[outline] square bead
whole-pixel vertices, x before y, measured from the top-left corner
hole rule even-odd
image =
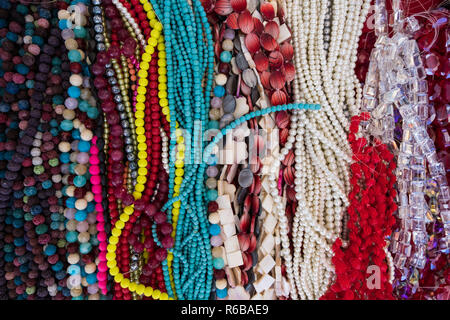
[[[234,223],[229,224],[223,225],[223,231],[225,235],[226,240],[227,239],[235,235],[236,233],[236,229]]]
[[[273,249],[275,245],[275,240],[272,234],[270,233],[268,234],[267,234],[261,244],[261,251],[265,254],[270,254]]]
[[[243,260],[241,250],[230,253],[227,254],[228,266],[231,268],[238,267],[242,265],[243,265]]]
[[[265,232],[269,234],[273,233],[274,228],[276,227],[277,221],[277,220],[274,215],[270,214],[266,217],[266,218],[264,222],[264,228]]]
[[[273,268],[275,266],[275,262],[270,254],[267,254],[258,264],[258,271],[260,271],[262,273],[268,274]]]
[[[233,224],[234,222],[234,217],[233,212],[231,208],[226,208],[228,209],[219,209],[218,214],[219,212],[220,222],[223,225],[229,224]]]
[[[270,288],[275,281],[275,280],[272,276],[265,274],[264,276],[259,279],[254,283],[254,287],[256,291],[256,292],[260,293]]]
[[[236,251],[240,250],[240,247],[238,237],[235,235],[226,240],[225,241],[224,243],[225,249],[227,253]]]

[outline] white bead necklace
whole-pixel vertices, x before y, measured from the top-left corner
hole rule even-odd
[[[348,202],[347,197],[350,188],[348,163],[351,159],[349,145],[347,141],[348,116],[358,113],[362,91],[354,73],[357,46],[362,27],[370,5],[370,0],[334,0],[332,6],[331,37],[327,53],[324,46],[324,31],[328,5],[327,1],[307,0],[285,0],[288,24],[292,27],[294,51],[294,61],[297,73],[293,83],[295,101],[311,101],[321,104],[322,108],[319,112],[297,111],[291,118],[291,128],[288,139],[293,145],[295,157],[295,188],[298,205],[294,217],[292,231],[293,253],[291,254],[289,239],[282,237],[282,253],[292,290],[290,295],[294,299],[318,299],[325,293],[333,276],[334,269],[331,263],[332,252],[331,245],[342,232],[342,218]],[[280,223],[280,230],[284,228],[285,213],[284,208],[277,205],[276,208]],[[280,160],[286,155],[286,151],[282,150]]]

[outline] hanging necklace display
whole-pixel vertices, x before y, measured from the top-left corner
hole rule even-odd
[[[0,0],[0,300],[276,300],[340,300],[445,299],[449,291],[450,213],[448,107],[449,10],[434,6],[438,0],[57,0],[46,1]],[[431,6],[418,14],[417,5]]]

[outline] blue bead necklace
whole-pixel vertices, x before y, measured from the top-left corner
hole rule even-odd
[[[187,140],[183,184],[192,187],[197,184],[197,189],[189,194],[185,201],[181,203],[176,230],[175,244],[172,251],[173,257],[172,265],[174,286],[171,286],[167,260],[163,262],[164,277],[169,296],[181,299],[207,299],[212,282],[212,261],[210,250],[203,182],[203,175],[200,170],[199,160],[203,147],[202,139],[205,129],[195,124],[205,123],[212,85],[213,71],[213,56],[211,31],[201,4],[198,0],[192,1],[192,7],[184,0],[171,0],[169,1],[151,1],[156,13],[162,19],[166,44],[168,84],[168,98],[170,109],[171,131],[169,155],[173,155],[176,145],[176,122],[183,128],[183,137]],[[169,168],[169,198],[173,197],[174,191],[175,165],[174,157],[170,157]],[[168,212],[168,221],[172,220],[171,212],[175,201],[170,201],[162,208]],[[195,147],[188,145],[191,138],[194,142]]]

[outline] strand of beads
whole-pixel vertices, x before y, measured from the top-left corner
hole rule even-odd
[[[428,87],[428,111],[422,110],[427,117],[427,130],[435,145],[438,159],[446,169],[447,181],[450,181],[450,156],[448,152],[449,141],[448,128],[448,112],[447,107],[450,97],[445,91],[446,81],[449,72],[442,61],[448,55],[450,42],[445,42],[449,14],[449,10],[442,8],[430,11],[430,16],[415,15],[407,20],[418,19],[420,24],[416,26],[413,35],[417,42],[427,77]],[[447,212],[447,217],[441,213],[437,205],[440,193],[433,186],[433,180],[429,179],[430,184],[425,189],[425,195],[429,198],[428,202],[430,210],[427,214],[428,225],[426,229],[428,234],[427,261],[423,270],[413,269],[408,277],[396,277],[394,284],[395,296],[401,299],[443,299],[447,296],[446,287],[450,282],[450,278],[445,276],[449,269],[444,266],[448,264],[450,251],[445,249],[445,234],[444,223],[450,219]],[[408,14],[412,14],[409,9]]]
[[[162,106],[167,106],[165,82],[165,76],[161,77],[165,72],[165,51],[163,42],[163,38],[158,38],[159,44],[152,55],[152,59],[148,64],[144,63],[145,70],[148,70],[149,77],[148,89],[146,93],[146,104],[144,122],[147,150],[147,170],[149,173],[142,201],[151,203],[145,211],[146,214],[142,217],[140,223],[143,227],[143,245],[133,240],[139,247],[139,251],[144,250],[144,259],[142,271],[139,282],[159,289],[163,293],[166,291],[161,262],[166,256],[165,250],[160,250],[156,244],[153,235],[155,227],[164,238],[164,243],[170,246],[171,239],[170,235],[174,228],[169,223],[165,221],[165,214],[158,213],[162,206],[167,200],[169,190],[168,185],[168,175],[163,172],[162,163],[163,154],[161,150],[162,146],[161,132],[169,132],[169,124],[167,120],[163,115]],[[143,10],[149,10],[148,6],[144,4]],[[153,13],[147,17],[155,17]],[[152,35],[151,30],[149,35]]]
[[[68,133],[61,131],[60,127],[61,123],[64,118],[62,115],[65,109],[64,104],[64,99],[66,96],[66,90],[70,85],[70,65],[67,53],[68,52],[63,42],[61,33],[58,29],[58,38],[60,42],[60,51],[55,54],[55,59],[57,63],[60,57],[61,75],[61,84],[60,88],[54,86],[52,90],[57,90],[58,95],[52,99],[54,111],[57,115],[57,121],[52,120],[51,123],[52,127],[57,128],[59,140],[55,143],[55,149],[58,150],[56,147],[62,141],[67,138]],[[62,233],[62,237],[57,247],[61,246],[64,250],[60,249],[58,250],[62,260],[64,263],[64,268],[59,273],[63,276],[58,283],[58,290],[60,287],[65,300],[71,297],[70,291],[67,287],[67,271],[66,273],[68,257],[66,248],[67,244],[65,237],[66,229],[65,231],[64,200],[63,190],[64,184],[64,165],[60,159],[60,155],[58,151],[58,160],[60,167],[57,179],[59,181],[58,186],[59,191],[54,194],[58,197],[58,202],[59,210],[58,215],[55,215],[55,222],[59,220],[59,229]],[[58,8],[54,8],[54,12],[52,22],[57,25],[58,21],[57,16]],[[52,76],[49,80],[53,83],[55,79]]]
[[[105,44],[100,46],[101,51],[108,49],[107,53],[101,52],[97,61],[97,65],[102,67],[95,69],[105,71],[106,78],[111,87],[106,88],[106,82],[101,81],[97,84],[106,90],[102,91],[104,96],[108,98],[109,104],[105,105],[105,109],[116,105],[117,111],[115,108],[108,118],[108,123],[114,128],[112,149],[110,149],[109,158],[111,167],[109,173],[113,173],[110,177],[110,182],[113,187],[126,188],[125,190],[131,191],[134,181],[133,177],[136,169],[131,162],[129,166],[125,167],[121,163],[124,157],[124,151],[126,151],[128,160],[135,160],[136,138],[133,139],[134,131],[130,131],[130,123],[129,119],[133,118],[126,89],[128,81],[127,77],[123,78],[122,71],[117,63],[117,59],[121,54],[120,49],[120,40],[123,41],[128,34],[123,25],[124,20],[119,18],[119,14],[116,8],[112,4],[110,0],[105,3],[105,10],[108,19],[112,19],[111,25],[112,29],[110,35],[112,39],[111,45],[107,38],[107,33],[105,24],[101,17],[97,18],[98,22],[98,32],[104,31],[100,42],[105,42]],[[129,277],[135,277],[135,273],[128,273],[130,266],[130,257],[129,248],[126,241],[121,241],[120,250],[122,253],[119,260],[119,265]],[[116,222],[118,217],[122,210],[122,200],[125,204],[132,201],[132,196],[125,191],[122,195],[127,195],[126,198],[121,197],[110,199],[110,208],[112,204],[118,206],[111,211],[112,223]],[[116,284],[115,291],[115,298],[121,298],[127,300],[131,299],[132,295],[127,288],[121,288]],[[132,49],[126,53],[132,55]],[[131,48],[137,47],[134,42]],[[101,8],[99,8],[97,13],[101,13]],[[123,145],[125,141],[125,150],[123,150]],[[122,132],[125,137],[122,140]],[[130,122],[134,123],[134,119]]]
[[[39,13],[51,23],[50,34],[38,61],[40,74],[36,74],[36,79],[40,81],[35,83],[35,88],[42,90],[43,96],[42,114],[31,152],[34,176],[25,180],[28,192],[24,192],[28,197],[26,203],[32,208],[30,220],[35,226],[34,231],[38,240],[38,244],[34,246],[36,250],[40,249],[41,253],[36,257],[46,263],[47,269],[41,273],[50,296],[54,299],[59,299],[63,298],[62,292],[58,292],[58,280],[63,280],[67,274],[64,268],[66,264],[63,216],[60,212],[62,196],[62,179],[56,147],[59,142],[59,125],[62,118],[57,112],[61,109],[56,106],[63,102],[63,91],[61,74],[62,70],[60,66],[62,62],[58,57],[66,52],[61,40],[60,32],[57,28],[57,21],[51,17],[56,16],[57,8],[49,11],[42,8]],[[38,214],[32,206],[39,206],[43,209]],[[43,83],[47,89],[44,90]],[[48,75],[43,76],[44,72]]]
[[[135,120],[139,154],[137,183],[133,195],[136,202],[135,208],[130,204],[125,207],[123,212],[112,230],[112,235],[109,239],[108,252],[107,256],[110,273],[114,278],[115,282],[119,283],[122,288],[128,288],[131,292],[135,292],[139,295],[142,295],[156,299],[168,300],[168,293],[163,293],[158,289],[130,280],[124,277],[117,266],[116,255],[116,248],[123,229],[130,225],[131,219],[137,219],[137,216],[133,214],[137,208],[136,214],[139,215],[141,210],[151,211],[150,204],[141,206],[138,200],[142,198],[147,180],[147,150],[144,121],[145,112],[146,88],[148,84],[147,76],[148,76],[149,63],[152,59],[152,56],[158,43],[162,43],[163,39],[161,34],[162,26],[157,20],[152,7],[148,1],[141,1],[150,21],[150,26],[153,27],[152,33],[147,43],[139,65],[141,69],[138,74],[140,76],[136,99],[137,101],[136,105]],[[158,224],[160,215],[155,215],[154,220]]]
[[[333,1],[329,0],[327,2],[327,8],[324,19],[323,40],[324,38],[324,50],[328,52],[330,44],[331,36],[332,11],[331,13],[332,6],[332,2]]]
[[[0,68],[0,93],[4,96],[3,100],[0,104],[0,179],[4,179],[6,172],[6,166],[11,154],[10,148],[14,146],[8,133],[17,126],[17,115],[12,112],[11,105],[12,99],[8,99],[8,93],[5,97],[7,82],[4,77],[7,68],[11,66],[10,62],[15,45],[13,41],[10,43],[4,39],[0,45],[0,55],[1,59]],[[8,300],[8,293],[7,282],[4,276],[5,274],[5,237],[6,229],[5,231],[6,207],[9,205],[10,199],[4,195],[5,190],[0,184],[0,300]],[[8,17],[14,14],[15,10],[11,10],[11,4],[5,0],[0,3],[0,36],[5,38],[9,31],[8,26]],[[9,49],[9,53],[4,49]],[[17,33],[22,30],[16,30]]]
[[[97,236],[99,252],[98,253],[98,261],[96,260],[98,267],[97,278],[98,282],[98,286],[102,295],[101,298],[111,299],[111,293],[108,289],[108,280],[106,258],[107,239],[106,235],[106,231],[110,229],[108,216],[105,213],[107,206],[107,194],[105,186],[107,185],[106,176],[106,155],[104,151],[105,145],[105,140],[103,136],[104,132],[103,124],[104,120],[102,114],[99,114],[97,125],[95,131],[95,136],[93,139],[93,144],[90,151],[91,156],[89,172],[91,175],[90,181],[92,185],[92,191],[94,195],[95,204],[95,209],[97,213]]]
[[[86,53],[82,50],[87,48],[84,40],[87,35],[86,29],[88,10],[84,3],[77,1],[72,1],[69,5],[63,2],[59,3],[61,9],[58,13],[59,23],[68,53],[71,73],[70,82],[71,86],[67,90],[68,95],[64,104],[66,108],[63,113],[64,118],[60,126],[62,130],[70,134],[67,140],[59,144],[61,161],[66,164],[63,171],[65,175],[64,180],[66,186],[64,190],[66,208],[64,213],[67,220],[67,230],[66,239],[69,243],[68,248],[73,257],[67,270],[70,276],[66,282],[73,299],[98,299],[97,268],[95,261],[98,251],[96,220],[95,203],[89,179],[89,153],[93,136],[94,120],[99,116],[95,100],[91,93]],[[67,9],[76,11],[77,15],[76,20]]]
[[[218,150],[217,145],[226,135],[228,131],[235,128],[244,122],[255,118],[261,116],[275,112],[281,111],[294,110],[320,110],[320,105],[312,104],[307,104],[298,103],[294,104],[290,104],[280,105],[274,106],[267,108],[261,110],[253,111],[233,121],[228,125],[220,130],[214,137],[210,144],[205,147],[204,154],[204,159],[206,160],[202,165],[203,168],[205,168],[205,162],[208,162],[212,157],[217,156]],[[183,194],[180,198],[187,196]],[[170,200],[175,202],[177,200]]]
[[[123,148],[125,144],[128,150],[133,148],[132,143],[128,138],[126,144],[124,141],[124,129],[119,124],[120,119],[124,119],[123,112],[119,115],[119,111],[125,111],[124,110],[122,90],[117,86],[118,82],[116,75],[116,69],[112,68],[110,52],[116,57],[120,54],[114,49],[108,52],[105,51],[109,46],[106,37],[105,25],[103,20],[101,2],[97,1],[93,9],[93,20],[95,23],[96,38],[98,51],[96,62],[92,67],[92,71],[95,76],[94,85],[98,91],[98,97],[103,101],[101,106],[105,114],[105,118],[108,125],[111,129],[111,136],[108,151],[108,157],[109,165],[107,169],[108,175],[109,193],[116,195],[115,189],[124,187],[124,182],[127,177],[125,173],[125,166],[122,162],[124,158]],[[110,211],[111,221],[114,224],[117,220],[121,209],[121,201],[128,203],[132,198],[131,194],[128,198],[110,196],[108,206]],[[130,260],[129,259],[129,249],[126,243],[120,247],[124,250],[119,261],[119,265],[122,271],[128,273]],[[122,25],[120,20],[117,20],[117,10],[110,3],[104,10],[109,12],[109,17],[114,19],[115,32],[122,34]],[[114,298],[121,298],[125,300],[131,299],[131,295],[128,289],[116,286],[114,292]],[[100,257],[102,265],[107,261],[106,244]],[[107,232],[100,232],[99,235],[106,243],[107,236]],[[101,278],[106,277],[106,270],[100,272]],[[127,119],[125,127],[129,126]],[[126,136],[130,136],[129,130]],[[128,187],[132,187],[129,183]]]
[[[24,255],[25,235],[20,228],[24,225],[23,194],[22,190],[23,184],[15,180],[20,177],[17,172],[23,164],[28,167],[22,169],[24,175],[30,174],[30,162],[22,164],[29,150],[29,145],[32,138],[29,134],[34,132],[29,130],[24,140],[28,141],[27,145],[20,141],[19,131],[27,128],[27,120],[31,112],[26,89],[32,89],[35,66],[35,55],[39,55],[40,49],[36,44],[32,54],[20,47],[23,37],[27,32],[33,34],[36,26],[32,23],[23,28],[25,24],[24,16],[29,13],[29,8],[21,5],[15,6],[7,0],[1,3],[2,15],[2,42],[1,46],[2,60],[1,68],[2,78],[1,90],[2,96],[2,121],[5,125],[2,129],[4,145],[4,152],[2,152],[1,197],[1,229],[2,233],[1,240],[1,263],[2,267],[1,278],[1,299],[22,299],[22,295],[17,294],[16,286],[21,284],[20,272],[25,270],[17,268],[28,259],[32,260],[32,253],[28,252]],[[33,286],[38,276],[38,266],[31,261],[28,274],[27,285]],[[30,81],[27,88],[19,78],[26,76]],[[34,16],[28,15],[28,20],[34,21]],[[31,296],[35,291],[30,288],[28,292]],[[21,152],[22,157],[18,156],[17,152]],[[36,120],[31,123],[36,125]]]
[[[201,187],[197,188],[195,192],[189,192],[189,201],[180,203],[180,212],[178,216],[175,244],[173,251],[173,266],[174,288],[170,287],[167,260],[163,262],[166,284],[170,296],[175,296],[179,299],[208,299],[212,278],[212,267],[208,231],[205,213],[203,175],[198,171],[199,167],[198,162],[201,157],[203,143],[202,138],[205,129],[197,126],[193,128],[194,121],[204,123],[207,119],[207,113],[203,105],[209,105],[209,98],[212,82],[213,63],[212,48],[212,39],[204,10],[199,1],[193,1],[192,7],[185,1],[170,1],[168,4],[156,1],[154,3],[156,13],[163,19],[166,46],[168,85],[168,96],[169,106],[180,106],[170,110],[171,129],[170,146],[170,155],[173,151],[176,143],[176,121],[180,121],[189,136],[194,142],[190,141],[195,148],[190,148],[186,158],[186,164],[181,190],[187,183],[191,189],[196,184]],[[174,159],[170,159],[169,170],[170,191],[169,196],[173,196],[174,187],[173,182],[183,172],[175,169]],[[162,209],[170,210],[179,205],[172,198]],[[188,43],[183,40],[187,30],[195,40]],[[207,70],[205,90],[202,90],[202,81]],[[181,92],[175,88],[184,88]],[[187,52],[185,57],[181,52]],[[206,34],[206,45],[204,38]],[[189,93],[193,93],[193,98]]]
[[[89,173],[91,174],[90,181],[92,185],[92,191],[94,195],[94,199],[96,204],[97,220],[97,229],[98,231],[97,238],[99,242],[98,269],[97,276],[98,286],[102,294],[105,295],[108,293],[108,279],[106,259],[108,218],[104,211],[107,207],[106,200],[106,172],[105,159],[107,143],[105,137],[106,131],[104,125],[105,120],[103,119],[102,114],[99,114],[98,121],[96,128],[96,134],[92,141],[90,152],[91,156],[89,161],[90,163]],[[105,48],[103,41],[103,35],[98,33],[99,25],[102,21],[100,14],[102,9],[96,5],[101,3],[93,1],[93,7],[91,7],[91,14],[93,29],[96,34],[92,37],[96,40],[96,47],[97,51],[101,51]]]
[[[224,240],[220,235],[223,230],[223,218],[221,222],[218,210],[223,209],[231,209],[231,196],[222,194],[224,188],[219,188],[227,182],[220,181],[220,163],[210,163],[206,171],[208,178],[205,183],[208,188],[217,192],[217,198],[208,202],[207,208],[208,212],[208,220],[211,224],[210,229],[214,271],[215,285],[212,291],[212,297],[218,299],[225,299],[228,294],[228,280],[226,274],[227,265],[222,255],[227,252],[224,249]],[[215,86],[213,92],[214,96],[211,100],[211,106],[209,114],[208,130],[215,131],[221,126],[225,125],[224,120],[228,121],[235,108],[236,102],[231,88],[225,96],[225,90],[223,90],[227,83],[232,83],[234,79],[230,74],[232,57],[228,62],[226,55],[221,55],[215,50],[216,62],[219,72],[215,76]],[[234,54],[233,49],[234,45],[235,31],[230,29],[226,28],[225,23],[221,26],[218,22],[212,26],[215,42],[223,41],[220,48],[231,53],[230,58]],[[204,7],[209,16],[215,17],[216,13],[213,11],[213,7],[209,8]],[[225,98],[228,103],[231,107],[224,104]],[[233,236],[235,232],[235,227],[233,226],[233,232]],[[222,170],[227,170],[225,165]],[[208,139],[213,138],[208,135]],[[224,32],[220,31],[225,28]],[[227,201],[220,201],[224,199]],[[224,114],[221,118],[222,113]]]
[[[89,161],[90,165],[89,169],[90,177],[90,181],[92,185],[92,191],[94,195],[95,207],[97,214],[96,218],[97,222],[97,229],[99,233],[97,236],[99,243],[99,260],[97,277],[99,290],[100,289],[103,295],[107,295],[107,266],[105,262],[106,260],[106,255],[104,258],[102,253],[106,253],[106,237],[102,234],[100,235],[100,232],[104,232],[105,228],[104,219],[105,219],[104,215],[103,200],[102,187],[100,173],[101,175],[99,152],[99,146],[98,135],[92,139],[92,144],[89,151],[91,155]]]
[[[359,116],[355,116],[352,120],[348,139],[353,149],[353,162],[351,166],[352,175],[351,180],[353,188],[349,195],[350,206],[348,207],[349,219],[348,223],[349,235],[349,246],[343,250],[341,238],[337,240],[333,246],[334,256],[332,260],[335,267],[336,280],[322,299],[366,300],[371,299],[393,299],[391,282],[392,265],[388,268],[389,259],[385,251],[386,245],[386,237],[390,235],[395,221],[393,214],[397,209],[394,199],[396,195],[394,187],[396,180],[394,172],[396,164],[392,161],[394,157],[386,145],[377,139],[358,137],[361,121],[363,126],[367,123],[370,117],[366,112]],[[375,270],[379,273],[376,285],[368,276]]]
[[[200,168],[203,173],[206,169],[206,165],[210,162],[212,158],[217,157],[218,151],[219,151],[217,145],[221,139],[226,136],[228,131],[234,129],[241,124],[246,121],[275,112],[281,111],[294,110],[306,109],[313,110],[319,110],[320,106],[316,105],[294,104],[290,104],[286,105],[281,105],[269,107],[264,109],[251,112],[235,120],[225,127],[220,130],[214,137],[212,141],[209,145],[205,147],[204,156],[205,162],[201,164]],[[185,202],[186,195],[182,190],[180,197],[176,197]],[[276,193],[272,193],[272,197],[278,195],[278,189]],[[179,199],[173,199],[174,202]]]
[[[426,122],[428,115],[428,103],[426,75],[420,56],[420,51],[416,41],[409,34],[415,30],[417,21],[409,19],[405,22],[399,1],[392,2],[395,14],[394,27],[394,36],[388,37],[388,26],[385,18],[387,14],[385,1],[378,1],[377,5],[376,28],[378,39],[372,54],[372,58],[364,89],[364,108],[373,115],[373,119],[369,125],[368,130],[385,142],[397,148],[397,144],[394,139],[395,117],[401,120],[402,134],[397,160],[398,164],[397,174],[399,195],[398,200],[399,204],[398,217],[400,224],[393,235],[391,250],[394,254],[394,263],[404,278],[412,276],[425,267],[427,260],[427,249],[428,245],[427,224],[430,210],[427,202],[426,191],[433,193],[439,192],[437,208],[444,224],[444,230],[447,238],[450,230],[448,219],[450,191],[446,177],[445,166],[439,161],[434,144],[427,131]],[[448,248],[448,241],[443,237],[440,245],[442,249]],[[393,53],[383,60],[380,56],[386,52]]]
[[[143,118],[144,122],[140,122],[137,131],[140,135],[141,150],[138,156],[147,160],[147,172],[149,172],[142,197],[136,201],[135,210],[138,217],[142,211],[146,213],[132,229],[135,235],[129,238],[129,242],[133,245],[138,253],[144,251],[142,272],[139,278],[141,284],[150,286],[158,289],[152,294],[152,298],[161,296],[163,300],[167,298],[161,262],[167,255],[165,248],[156,248],[155,232],[162,236],[164,245],[170,247],[174,244],[171,237],[172,227],[166,223],[165,214],[158,212],[162,205],[167,199],[167,175],[163,174],[157,176],[157,172],[162,169],[160,165],[161,149],[160,126],[161,108],[157,101],[161,98],[161,106],[164,105],[165,88],[159,88],[158,82],[163,83],[165,79],[157,76],[165,74],[165,59],[163,39],[160,35],[161,25],[156,23],[156,17],[149,3],[143,2],[143,8],[147,13],[147,17],[150,21],[150,25],[153,29],[149,36],[157,39],[158,45],[152,50],[151,57],[145,56],[141,62],[142,68],[137,75],[148,79],[148,91],[143,90],[142,86],[137,89],[136,115]],[[167,130],[168,121],[162,121]],[[149,152],[145,152],[143,141],[146,145]],[[145,94],[145,101],[142,99]]]
[[[225,142],[223,152],[216,161],[209,163],[206,172],[208,178],[204,183],[208,190],[208,219],[210,223],[210,229],[215,282],[212,292],[212,298],[225,299],[250,299],[251,283],[254,279],[251,267],[256,263],[255,254],[257,225],[250,223],[252,214],[255,218],[258,213],[258,204],[253,206],[243,204],[250,203],[249,199],[257,199],[257,194],[247,191],[251,189],[258,192],[258,188],[251,188],[252,184],[258,185],[259,180],[256,174],[250,169],[259,170],[259,166],[250,166],[244,163],[241,170],[240,165],[248,159],[248,164],[252,161],[257,164],[259,159],[250,159],[245,139],[250,133],[246,123]],[[246,17],[248,23],[252,22],[249,13],[246,9],[247,4],[244,0],[236,10],[232,7],[228,10],[221,11],[214,3],[203,2],[212,28],[216,44],[214,52],[216,57],[217,71],[214,78],[215,86],[213,92],[214,96],[211,100],[210,119],[208,123],[208,141],[213,138],[214,132],[246,113],[260,101],[266,102],[267,99],[260,99],[260,94],[262,87],[258,82],[257,70],[250,68],[249,56],[244,55],[245,46],[242,41],[243,34],[236,29],[240,29],[236,19],[232,20],[241,14]],[[232,208],[233,203],[238,199],[238,195],[243,195],[240,204],[242,208],[235,215]],[[234,223],[234,218],[241,219],[239,234]],[[253,28],[243,23],[242,27],[248,32]],[[248,124],[253,129],[257,125],[255,120]],[[232,182],[238,177],[236,187]]]
[[[31,28],[27,26],[26,30],[19,24],[16,29],[11,20],[17,18],[16,23],[24,23],[24,17],[30,10],[26,7],[14,6],[8,0],[1,3],[2,22],[1,67],[2,81],[1,86],[2,102],[1,106],[2,118],[2,151],[1,198],[1,264],[2,268],[0,281],[1,287],[1,300],[13,299],[18,296],[15,289],[15,277],[20,276],[20,270],[15,267],[16,253],[22,255],[20,247],[25,243],[23,233],[18,229],[15,233],[13,227],[19,228],[24,225],[23,217],[24,213],[20,201],[23,196],[20,184],[12,181],[15,177],[8,167],[16,151],[16,146],[19,141],[19,126],[24,127],[22,121],[24,117],[28,117],[30,107],[25,92],[27,88],[14,81],[21,73],[15,65],[24,62],[24,66],[30,69],[21,76],[27,76],[30,80],[34,79],[33,73],[35,60],[34,56],[23,50],[20,55],[22,35]],[[32,278],[37,278],[37,265],[29,264],[35,270],[30,270],[28,284],[34,285]],[[25,55],[30,55],[30,59],[24,59]],[[16,257],[20,262],[24,258]],[[18,207],[13,211],[11,206]],[[27,291],[31,295],[35,291]],[[12,76],[18,71],[16,77]],[[32,255],[24,256],[26,259]],[[10,191],[16,191],[11,195]],[[20,237],[23,239],[14,239]]]
[[[109,81],[114,98],[116,102],[120,118],[120,123],[123,128],[125,146],[124,150],[126,154],[127,166],[129,173],[126,178],[126,184],[128,192],[131,192],[133,186],[136,182],[137,172],[136,156],[137,152],[137,144],[135,130],[133,111],[131,107],[128,84],[127,70],[122,70],[121,66],[119,62],[121,58],[131,58],[135,52],[139,56],[139,51],[136,42],[133,38],[136,38],[131,28],[126,29],[118,11],[111,3],[111,1],[105,1],[105,19],[112,19],[110,35],[112,42],[108,41],[108,37],[104,37],[108,56],[110,59],[111,69],[113,69],[116,76],[114,78],[110,77]],[[122,43],[122,49],[120,49],[120,43]]]
[[[138,149],[135,128],[135,121],[129,95],[130,91],[130,81],[127,75],[129,70],[125,60],[134,58],[134,55],[139,56],[140,48],[135,45],[138,40],[132,27],[128,23],[134,24],[134,20],[128,20],[125,10],[122,6],[115,4],[121,10],[116,10],[110,1],[104,1],[105,6],[106,19],[113,19],[115,23],[111,23],[111,29],[109,35],[112,41],[108,42],[108,37],[105,37],[107,52],[111,66],[106,73],[112,75],[110,70],[114,70],[116,78],[110,77],[108,82],[112,85],[111,90],[114,95],[114,100],[117,104],[117,108],[123,130],[125,146],[124,151],[128,162],[124,172],[124,186],[129,194],[131,193],[134,185],[138,182],[136,179],[138,175],[136,161]],[[121,240],[121,251],[130,253],[129,260],[125,256],[123,263],[130,266],[130,272],[129,276],[131,280],[136,280],[139,275],[139,265],[138,252],[129,248],[125,236]],[[132,293],[133,300],[139,299],[136,294]],[[121,42],[123,47],[119,50]],[[130,201],[133,197],[129,195]],[[119,58],[122,63],[119,63]],[[119,209],[121,209],[120,202]]]
[[[29,87],[29,100],[30,112],[24,111],[19,113],[19,128],[23,130],[20,141],[16,147],[17,153],[9,159],[23,166],[20,178],[13,185],[15,209],[8,224],[12,222],[15,251],[16,257],[12,262],[16,268],[5,275],[12,285],[9,289],[15,289],[15,293],[19,299],[42,299],[51,296],[56,296],[55,275],[50,268],[50,263],[54,272],[60,271],[64,265],[57,259],[55,243],[60,235],[58,231],[49,233],[50,220],[48,206],[45,198],[52,194],[51,190],[44,190],[48,184],[47,175],[42,175],[44,168],[41,164],[43,160],[36,156],[36,149],[30,149],[43,137],[40,120],[49,121],[49,111],[52,92],[46,91],[47,81],[50,71],[52,57],[55,53],[55,46],[59,46],[59,40],[53,35],[57,34],[50,24],[51,12],[40,6],[28,8],[20,5],[20,14],[30,13],[24,19],[30,23],[26,25],[25,35],[23,39],[24,49],[21,53],[24,64],[18,64],[16,70],[20,73],[32,70],[36,72],[32,79],[36,81],[25,84],[16,77],[12,79],[23,88]],[[14,167],[9,162],[8,167],[14,171]],[[45,139],[51,139],[51,135],[45,135]],[[23,109],[23,105],[19,100],[19,107]],[[22,20],[15,15],[12,19]],[[26,188],[35,184],[36,188]],[[51,256],[46,260],[44,255]]]
[[[275,125],[272,118],[266,116],[258,122],[267,135],[271,134],[271,126],[277,125],[279,136],[276,142],[267,137],[264,149],[272,147],[271,155],[267,154],[261,160],[261,184],[266,192],[261,204],[263,211],[260,216],[256,217],[266,232],[262,241],[267,240],[267,245],[272,237],[275,250],[274,259],[268,254],[267,248],[259,247],[261,256],[253,259],[254,270],[264,272],[257,272],[253,286],[258,294],[252,298],[259,298],[272,299],[274,294],[282,299],[288,297],[289,287],[285,278],[286,272],[281,267],[281,258],[280,241],[283,247],[288,243],[289,223],[294,207],[293,203],[294,169],[288,164],[292,164],[292,153],[286,152],[291,149],[295,139],[288,136],[290,123],[289,115],[285,110],[275,115]],[[291,85],[295,77],[295,68],[292,62],[294,52],[291,42],[291,34],[282,9],[275,1],[266,1],[261,3],[259,10],[262,17],[260,24],[256,19],[254,32],[258,34],[262,25],[265,27],[260,36],[261,48],[254,54],[256,47],[251,39],[252,34],[247,35],[244,43],[247,50],[251,53],[262,84],[265,92],[273,106],[280,105],[293,101]],[[277,225],[277,215],[272,215],[269,209],[276,207],[280,212],[286,210],[286,215],[281,215]],[[276,203],[272,202],[275,189],[285,195]],[[259,136],[258,148],[262,147],[262,136]],[[283,160],[286,167],[280,169],[279,162]],[[268,66],[263,63],[267,55]],[[280,147],[286,147],[281,149],[281,158],[278,154]],[[251,15],[258,14],[258,8]],[[268,286],[271,281],[274,285]],[[255,177],[255,183],[259,180]],[[252,64],[250,59],[248,64]]]
[[[302,299],[310,299],[319,298],[326,290],[332,275],[331,254],[331,245],[335,238],[341,234],[342,219],[345,226],[344,210],[348,203],[347,196],[350,187],[348,163],[350,159],[350,148],[345,138],[348,122],[345,111],[355,114],[359,106],[359,85],[347,85],[348,79],[352,79],[352,63],[351,52],[356,45],[358,36],[369,7],[369,1],[361,1],[355,2],[341,0],[333,2],[332,9],[333,15],[332,19],[331,38],[327,55],[324,49],[323,33],[327,2],[310,1],[299,3],[295,1],[287,1],[287,17],[293,29],[294,57],[297,74],[293,84],[294,93],[296,102],[305,99],[320,103],[323,107],[323,112],[308,113],[301,111],[293,114],[297,117],[298,128],[290,133],[295,140],[295,148],[296,164],[302,164],[296,174],[295,188],[297,200],[305,205],[298,205],[294,217],[295,231],[292,237],[296,246],[292,268],[287,266],[296,276],[296,290]],[[285,241],[283,253],[288,254],[289,243]],[[341,23],[346,12],[350,17]]]

